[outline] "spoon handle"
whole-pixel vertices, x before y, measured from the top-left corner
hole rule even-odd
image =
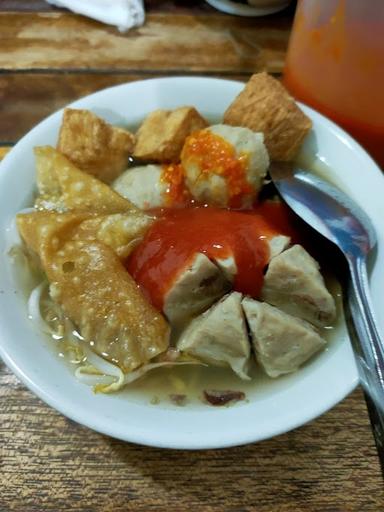
[[[355,330],[355,351],[357,364],[363,389],[368,397],[367,403],[369,410],[376,443],[380,454],[384,457],[384,346],[381,340],[373,314],[373,310],[370,299],[367,271],[365,258],[361,257],[354,258],[350,257],[348,261],[351,277],[351,285],[348,298],[351,315]]]

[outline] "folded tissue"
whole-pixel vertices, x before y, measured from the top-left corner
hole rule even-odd
[[[122,33],[133,27],[143,25],[145,16],[143,0],[47,0],[47,2],[58,7],[63,7],[71,10],[76,13],[86,16],[111,25],[115,25]]]

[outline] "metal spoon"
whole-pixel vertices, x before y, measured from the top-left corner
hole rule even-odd
[[[273,182],[282,197],[297,215],[334,244],[342,251],[347,261],[351,279],[348,288],[347,302],[350,324],[350,332],[361,383],[365,393],[373,427],[373,431],[382,464],[384,460],[384,345],[379,334],[370,298],[366,263],[368,255],[377,243],[374,227],[365,212],[348,196],[337,188],[312,173],[290,164],[278,162],[271,165],[269,172]]]

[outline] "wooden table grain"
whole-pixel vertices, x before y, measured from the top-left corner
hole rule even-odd
[[[362,393],[358,389],[331,411],[302,428],[261,443],[232,449],[195,452],[162,450],[123,443],[91,431],[68,420],[40,401],[0,362],[0,512],[80,511],[84,512],[155,511],[183,511],[188,509],[205,511],[316,512],[380,511],[384,509],[384,487]],[[107,86],[152,77],[184,74],[226,77],[244,80],[254,71],[264,69],[277,74],[281,73],[291,26],[293,7],[273,16],[255,19],[237,18],[214,11],[203,1],[147,1],[147,20],[144,26],[123,35],[113,28],[50,6],[41,0],[1,0],[0,5],[0,159],[23,134],[44,117],[71,101]]]

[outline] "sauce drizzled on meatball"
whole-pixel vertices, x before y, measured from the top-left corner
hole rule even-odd
[[[162,166],[162,171],[160,179],[161,181],[166,187],[164,194],[165,198],[165,203],[167,207],[188,205],[188,203],[194,202],[185,184],[184,177],[184,171],[181,164],[166,164]]]
[[[263,215],[264,207],[252,211],[242,212],[210,207],[187,208],[164,211],[147,233],[144,239],[132,254],[127,263],[127,268],[154,306],[161,310],[163,306],[165,296],[180,273],[186,269],[197,252],[205,253],[212,260],[233,257],[236,263],[237,271],[233,285],[234,290],[256,297],[259,295],[263,282],[263,271],[269,259],[268,239],[285,232],[281,219],[277,224],[272,221],[281,215],[280,208],[268,206],[268,217]]]
[[[229,142],[219,135],[207,130],[202,130],[191,135],[187,138],[182,151],[182,159],[184,163],[188,162],[193,163],[199,167],[201,171],[199,179],[204,180],[208,175],[213,173],[222,177],[226,180],[229,198],[228,203],[229,207],[238,209],[241,205],[243,197],[253,193],[253,188],[247,179],[246,171],[248,167],[248,155],[245,153],[237,155],[234,147]]]

